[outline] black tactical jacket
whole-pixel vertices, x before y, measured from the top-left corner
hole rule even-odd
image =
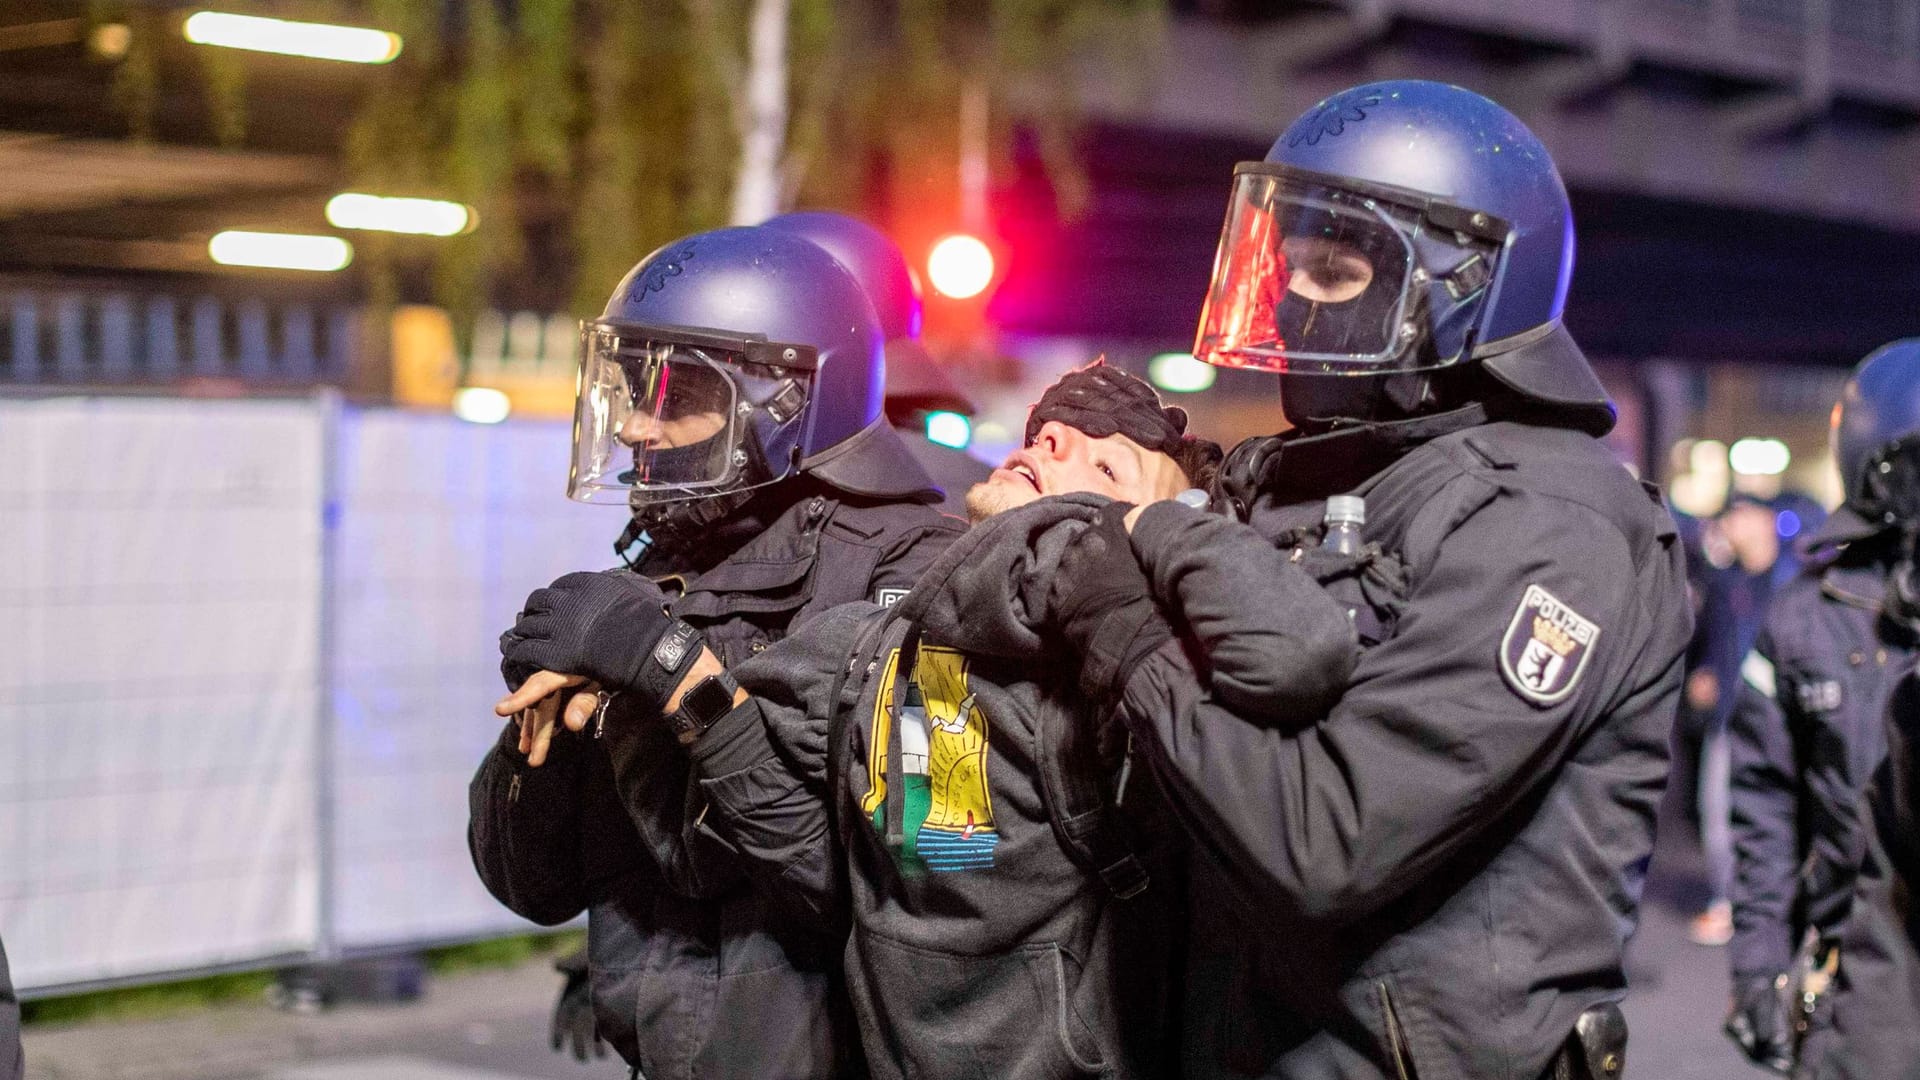
[[[873,1076],[945,1080],[1062,1080],[1091,1075],[1158,1079],[1171,1074],[1176,1041],[1168,1021],[1183,888],[1165,844],[1165,811],[1150,780],[1134,774],[1119,797],[1122,740],[1101,729],[1108,710],[1080,692],[1073,667],[1039,630],[1061,553],[1106,500],[1095,495],[1048,498],[995,517],[955,543],[890,614],[861,604],[835,613],[742,667],[739,678],[757,696],[719,723],[693,748],[714,823],[736,841],[768,893],[786,896],[800,918],[821,921],[851,911],[845,968]],[[1223,651],[1210,675],[1211,692],[1296,723],[1323,708],[1343,685],[1356,653],[1347,613],[1282,552],[1244,526],[1173,503],[1156,503],[1141,518],[1170,542],[1138,554],[1174,620],[1194,640],[1234,639],[1250,647]],[[923,742],[893,730],[903,712],[926,735]]]
[[[1636,483],[1597,440],[1573,430],[1487,420],[1475,407],[1455,414],[1281,443],[1265,463],[1230,458],[1228,477],[1251,475],[1254,489],[1230,480],[1225,492],[1266,536],[1296,535],[1320,521],[1326,495],[1346,491],[1366,498],[1364,537],[1405,562],[1406,600],[1360,631],[1364,650],[1342,698],[1310,727],[1288,728],[1210,697],[1184,654],[1164,648],[1138,667],[1124,691],[1123,711],[1136,745],[1160,777],[1195,847],[1186,1006],[1186,1076],[1538,1080],[1586,1008],[1624,996],[1623,947],[1635,924],[1690,630],[1682,552],[1657,493]]]
[[[524,917],[551,926],[588,910],[590,979],[599,1034],[651,1080],[844,1076],[853,1042],[836,995],[839,941],[786,926],[745,883],[730,854],[699,821],[686,758],[657,718],[625,716],[616,697],[601,740],[559,733],[547,764],[530,769],[516,749],[517,733],[510,722],[471,784],[470,849],[480,876],[498,900]],[[903,593],[965,524],[917,501],[861,499],[797,479],[792,503],[764,531],[705,573],[660,580],[670,593],[680,591],[673,612],[702,630],[706,642],[729,668],[748,660],[797,626],[838,605],[861,600],[890,601]],[[628,762],[616,779],[615,755]]]
[[[1846,913],[1864,847],[1859,802],[1864,787],[1885,753],[1884,710],[1895,683],[1911,664],[1912,652],[1904,633],[1895,633],[1880,617],[1890,551],[1884,542],[1864,536],[1838,552],[1829,551],[1774,599],[1754,648],[1741,666],[1742,679],[1729,724],[1732,756],[1731,817],[1737,864],[1732,896],[1736,926],[1729,957],[1736,979],[1785,972],[1803,933],[1809,928],[1832,940]]]
[[[1886,756],[1875,772],[1866,794],[1866,855],[1859,870],[1855,894],[1842,934],[1840,973],[1833,1017],[1834,1036],[1830,1051],[1810,1074],[1822,1080],[1920,1080],[1920,917],[1920,674],[1909,673],[1896,687],[1886,714]]]

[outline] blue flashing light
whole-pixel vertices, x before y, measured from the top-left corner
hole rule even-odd
[[[1791,510],[1780,510],[1776,516],[1776,532],[1781,539],[1790,539],[1796,536],[1802,531],[1803,523],[1799,515]]]
[[[965,414],[943,410],[930,412],[925,416],[925,436],[931,442],[958,450],[964,450],[969,446],[972,438],[972,423]]]

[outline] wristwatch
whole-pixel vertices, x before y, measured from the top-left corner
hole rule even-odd
[[[666,718],[681,744],[686,745],[695,741],[719,719],[734,707],[734,699],[739,687],[732,675],[724,670],[717,674],[708,676],[697,683],[682,697],[680,707]]]

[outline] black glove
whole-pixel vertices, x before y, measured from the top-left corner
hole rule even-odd
[[[599,1038],[591,999],[589,971],[582,951],[556,961],[555,968],[566,977],[554,1010],[550,1031],[550,1047],[557,1052],[562,1052],[570,1043],[572,1055],[580,1062],[589,1062],[589,1048],[593,1057],[604,1058],[608,1055],[605,1043]]]
[[[1789,1075],[1794,1067],[1794,1038],[1786,994],[1781,987],[1785,976],[1759,976],[1744,977],[1736,984],[1733,1005],[1723,1030],[1754,1063],[1783,1075]]]
[[[667,612],[667,596],[648,579],[624,570],[570,573],[530,595],[514,627],[501,635],[502,670],[510,685],[539,669],[589,677],[607,689],[627,692],[656,713],[702,651],[699,633]]]
[[[1080,686],[1088,694],[1105,701],[1117,695],[1136,663],[1175,635],[1159,611],[1146,576],[1132,548],[1123,518],[1134,506],[1115,501],[1101,508],[1095,523],[1076,537],[1063,553],[1049,593],[1048,621],[1081,657]]]

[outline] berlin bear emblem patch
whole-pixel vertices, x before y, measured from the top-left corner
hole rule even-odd
[[[1502,674],[1515,691],[1533,703],[1547,707],[1563,700],[1574,690],[1592,655],[1601,627],[1576,612],[1542,587],[1530,584],[1501,642],[1500,663]]]

